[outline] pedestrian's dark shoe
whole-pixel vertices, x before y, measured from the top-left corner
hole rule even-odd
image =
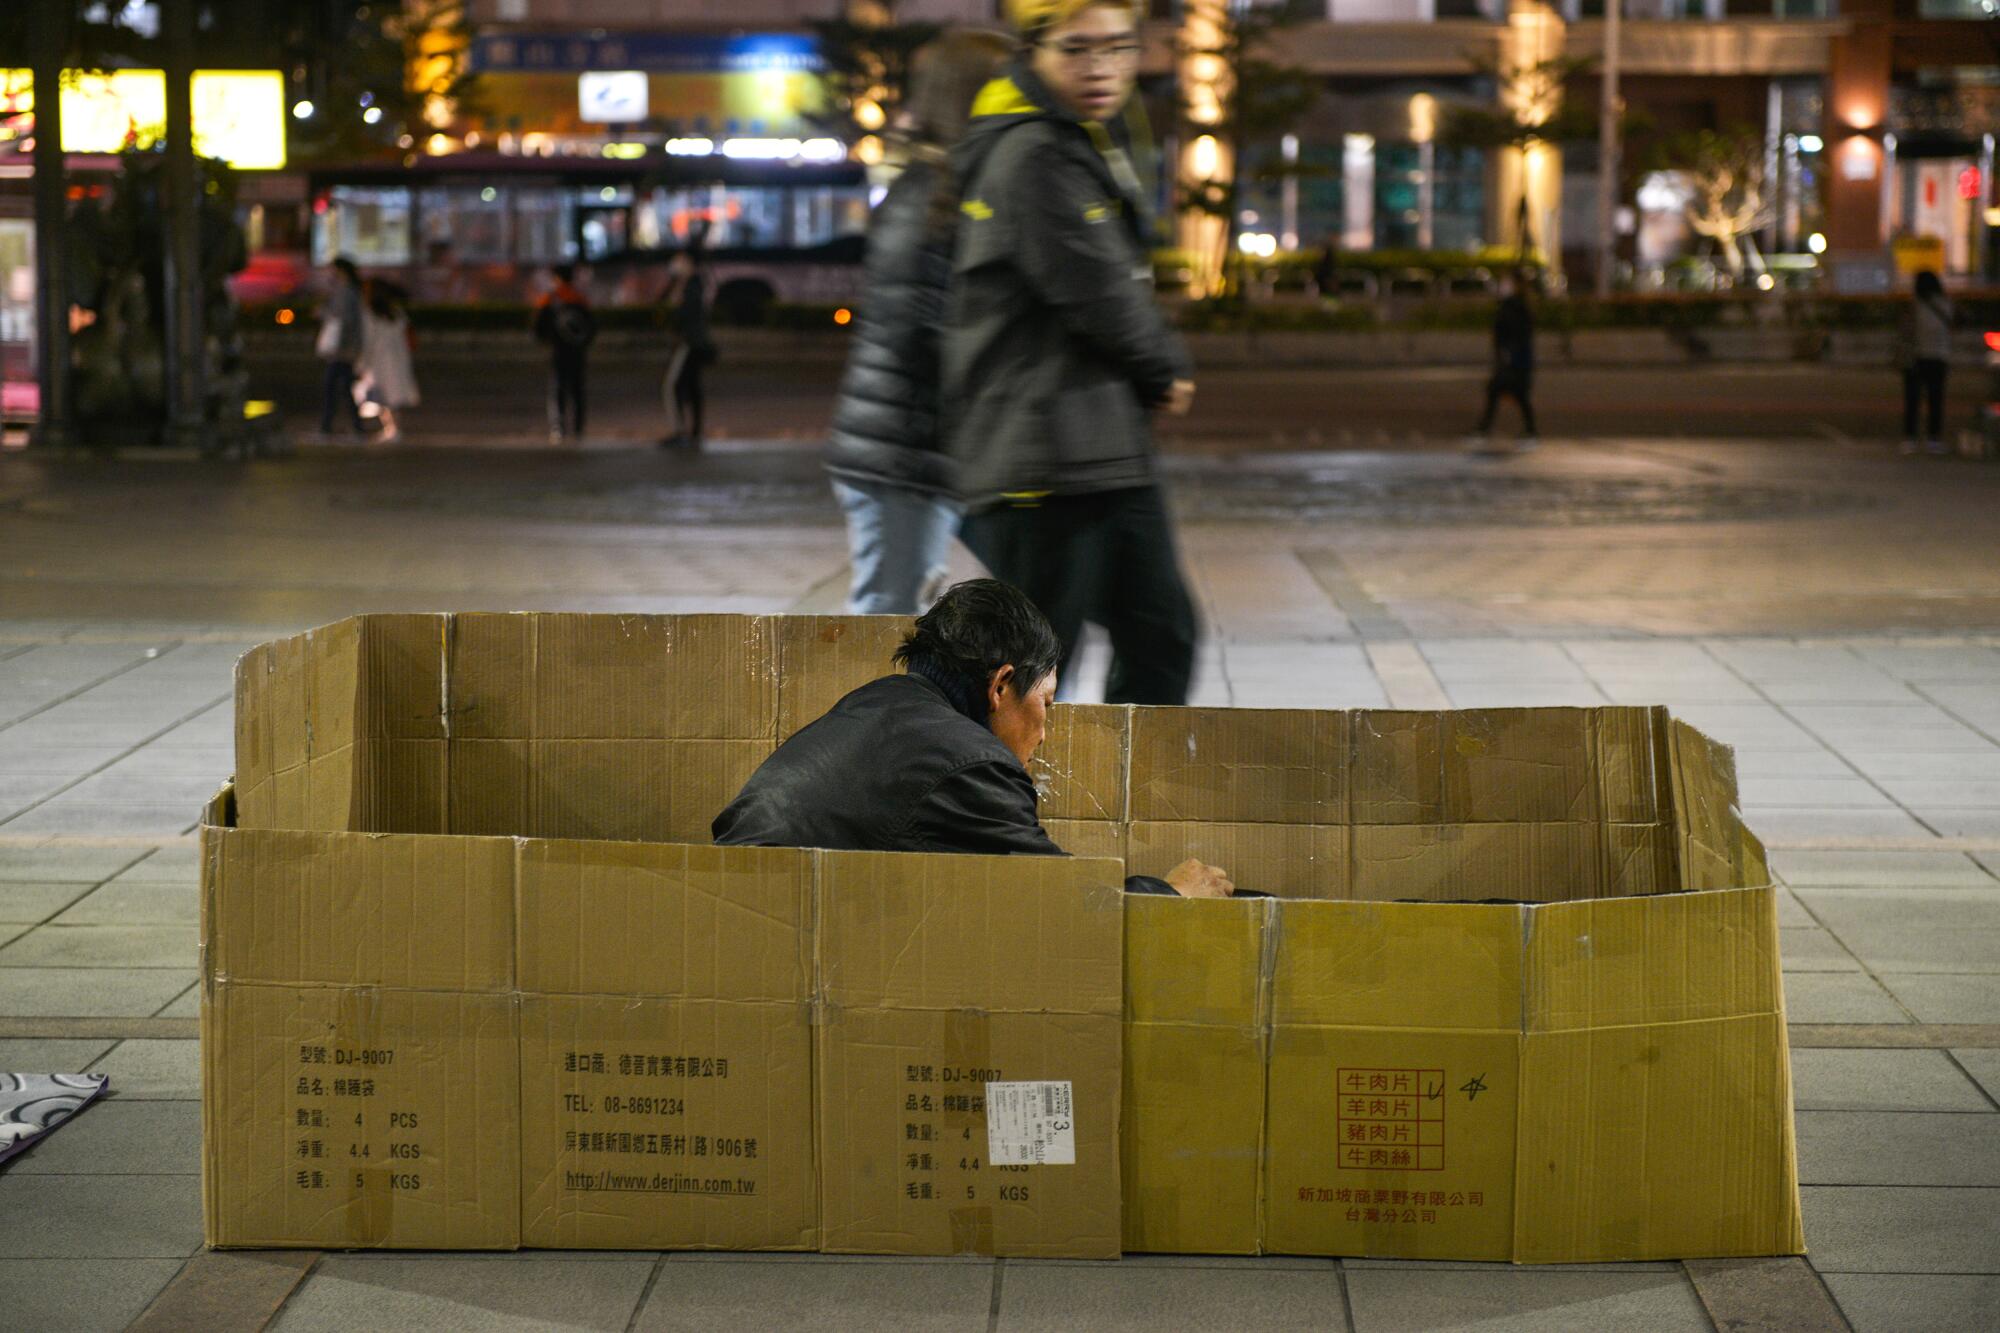
[[[1920,449],[1917,439],[1906,437],[1901,443],[1899,451],[1902,455],[1908,456],[1917,454]]]
[[[1949,446],[1942,440],[1937,438],[1932,438],[1926,442],[1926,450],[1933,455],[1947,455],[1950,451]]]
[[[669,449],[684,447],[688,444],[688,438],[683,434],[676,433],[662,437],[658,442],[658,448]]]

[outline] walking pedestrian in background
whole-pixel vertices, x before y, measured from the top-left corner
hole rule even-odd
[[[363,415],[374,415],[380,424],[379,443],[395,443],[401,438],[397,412],[416,407],[422,401],[414,371],[412,338],[401,288],[382,279],[371,279],[365,286],[361,317],[362,335],[353,395]]]
[[[332,288],[323,306],[314,352],[325,362],[320,434],[327,437],[333,433],[336,410],[346,417],[357,436],[364,428],[354,396],[355,364],[361,353],[363,339],[361,281],[355,264],[343,255],[332,260]]]
[[[586,365],[588,348],[596,336],[596,320],[587,299],[574,285],[574,266],[560,265],[550,269],[550,284],[538,302],[533,328],[536,338],[550,346],[552,358],[551,409],[551,442],[581,438],[586,420]]]
[[[1025,49],[976,99],[967,135],[953,155],[963,194],[952,312],[944,345],[943,401],[951,415],[947,436],[966,510],[963,539],[994,575],[1027,593],[1052,623],[1062,643],[1065,684],[1085,622],[1104,627],[1114,655],[1104,697],[1113,702],[1182,704],[1191,683],[1198,628],[1156,468],[1148,411],[1187,412],[1194,395],[1191,363],[1154,299],[1150,271],[1150,135],[1133,94],[1141,51],[1136,10],[1125,0],[1009,0],[1008,11]]]
[[[1953,332],[1954,310],[1937,274],[1927,270],[1915,275],[1912,307],[1906,315],[1902,332],[1904,404],[1902,453],[1918,453],[1919,399],[1924,402],[1927,431],[1922,440],[1930,453],[1943,454],[1949,449],[1943,438],[1944,401]]]
[[[1525,295],[1525,281],[1518,272],[1509,272],[1502,278],[1502,298],[1497,307],[1492,331],[1493,369],[1487,385],[1485,408],[1475,431],[1475,448],[1486,452],[1497,407],[1502,398],[1511,397],[1518,406],[1522,420],[1522,434],[1513,445],[1512,452],[1525,452],[1536,448],[1539,442],[1532,402],[1532,384],[1534,368],[1534,319]]]
[[[961,194],[948,154],[964,133],[974,98],[1013,53],[1013,44],[997,34],[964,29],[942,37],[918,52],[897,142],[903,166],[870,223],[864,300],[833,417],[825,464],[846,519],[852,575],[847,610],[853,614],[919,614],[943,587],[949,544],[958,523],[950,461],[944,452],[939,423],[940,340],[948,305]]]
[[[705,433],[705,400],[704,371],[719,355],[710,330],[710,283],[705,246],[710,224],[704,218],[692,224],[685,248],[670,262],[666,301],[672,313],[674,349],[663,381],[673,422],[673,432],[661,442],[663,447],[700,447]]]

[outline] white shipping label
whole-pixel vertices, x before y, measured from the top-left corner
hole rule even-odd
[[[1072,1088],[1070,1081],[1040,1081],[1036,1082],[989,1082],[985,1085],[989,1161],[996,1166],[1076,1164]]]

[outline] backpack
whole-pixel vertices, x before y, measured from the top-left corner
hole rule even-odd
[[[588,347],[594,339],[597,331],[595,318],[587,305],[565,301],[556,303],[551,309],[550,332],[553,343],[560,348],[578,350]]]

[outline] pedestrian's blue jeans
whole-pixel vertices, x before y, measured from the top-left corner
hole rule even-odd
[[[852,577],[847,609],[850,614],[920,614],[927,587],[942,578],[950,545],[960,518],[955,506],[939,497],[879,484],[833,480],[832,485],[847,521]]]

